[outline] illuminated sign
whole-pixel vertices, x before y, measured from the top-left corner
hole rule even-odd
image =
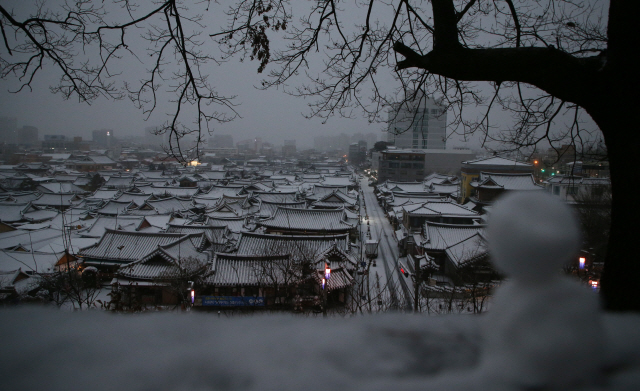
[[[202,306],[219,306],[223,307],[240,306],[265,306],[265,297],[241,296],[202,296]]]

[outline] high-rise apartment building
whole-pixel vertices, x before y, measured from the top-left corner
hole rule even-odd
[[[446,131],[447,115],[446,110],[433,99],[419,94],[418,97],[413,101],[397,104],[390,110],[388,120],[387,141],[393,144],[398,148],[423,149],[446,149]]]
[[[17,121],[17,117],[6,117],[2,116],[4,117],[0,117],[0,143],[9,144],[14,144],[16,141]]]

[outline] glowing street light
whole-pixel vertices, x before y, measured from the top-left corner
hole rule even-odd
[[[580,257],[579,260],[579,269],[583,269],[585,268],[586,258],[584,257]]]

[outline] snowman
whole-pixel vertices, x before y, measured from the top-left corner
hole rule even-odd
[[[561,267],[577,254],[580,238],[577,222],[570,208],[555,197],[543,192],[519,192],[504,196],[493,205],[487,229],[487,235],[492,262],[508,278],[497,291],[491,308],[484,318],[484,345],[483,354],[477,374],[494,384],[499,384],[511,389],[554,390],[596,388],[600,385],[603,356],[603,335],[597,295],[561,273]]]

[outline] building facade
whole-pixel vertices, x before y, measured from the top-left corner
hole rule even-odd
[[[425,96],[421,96],[411,102],[405,102],[401,104],[396,104],[388,114],[388,120],[387,141],[399,148],[424,149],[446,149],[446,133],[447,113],[443,106],[438,104],[434,99]]]

